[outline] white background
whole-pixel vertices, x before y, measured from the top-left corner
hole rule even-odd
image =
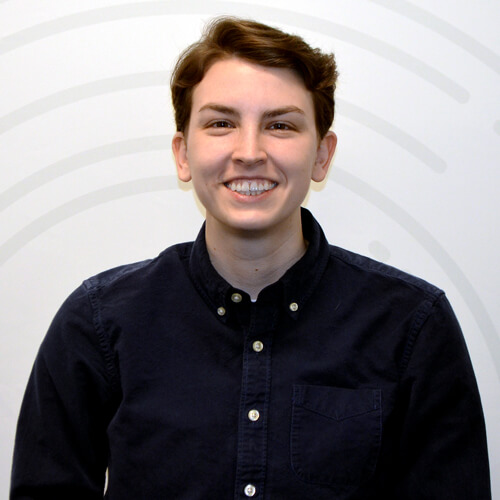
[[[0,0],[0,334],[0,489],[7,497],[13,440],[20,403],[34,357],[51,318],[65,297],[85,278],[109,267],[154,256],[169,244],[195,238],[203,217],[190,188],[177,184],[169,142],[174,131],[168,83],[175,57],[186,45],[196,40],[207,18],[223,14],[251,17],[304,36],[311,44],[336,53],[340,71],[335,126],[340,142],[329,179],[313,189],[305,203],[320,220],[330,242],[375,258],[418,275],[446,290],[462,325],[477,376],[487,422],[494,498],[500,498],[500,310],[498,297],[500,240],[498,191],[500,147],[500,4],[497,0],[413,0],[274,0],[272,9],[267,1],[172,1],[64,0]]]

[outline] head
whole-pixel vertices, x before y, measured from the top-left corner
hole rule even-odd
[[[312,49],[300,36],[287,34],[275,28],[253,21],[228,17],[216,18],[209,24],[200,40],[187,48],[181,55],[174,69],[171,80],[171,88],[177,131],[187,133],[192,104],[192,96],[194,88],[203,78],[210,67],[217,61],[236,57],[261,66],[290,69],[297,74],[311,94],[314,107],[316,128],[320,139],[325,136],[332,124],[334,116],[334,93],[337,75],[336,64],[333,54],[324,54],[318,49]]]

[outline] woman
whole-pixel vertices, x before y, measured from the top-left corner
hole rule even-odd
[[[190,181],[206,210],[206,221],[195,242],[172,246],[153,260],[113,269],[89,279],[70,296],[56,316],[38,354],[21,411],[15,451],[11,498],[90,499],[103,497],[106,468],[109,473],[105,499],[221,499],[253,497],[271,499],[490,499],[484,420],[475,379],[460,328],[443,292],[418,278],[328,244],[318,223],[301,205],[312,181],[324,180],[337,142],[332,130],[336,68],[333,56],[311,48],[300,38],[252,21],[221,17],[209,25],[201,40],[181,54],[171,81],[177,129],[172,145],[180,181]]]

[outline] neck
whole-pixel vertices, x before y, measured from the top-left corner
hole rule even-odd
[[[207,248],[212,264],[219,274],[234,287],[242,290],[248,293],[252,300],[256,300],[258,295],[262,289],[278,280],[296,262],[303,256],[307,248],[307,244],[303,238],[301,221],[299,212],[298,218],[286,227],[269,231],[246,231],[230,230],[226,227],[222,227],[218,222],[207,217],[206,230],[206,238]]]

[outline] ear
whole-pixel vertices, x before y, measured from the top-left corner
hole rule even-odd
[[[318,146],[316,158],[313,168],[311,178],[317,182],[321,182],[326,176],[337,145],[337,135],[332,131],[329,130]]]
[[[188,161],[187,152],[187,144],[185,136],[182,132],[176,132],[172,140],[172,150],[175,158],[178,177],[181,181],[185,182],[189,182],[191,179],[191,175]]]

